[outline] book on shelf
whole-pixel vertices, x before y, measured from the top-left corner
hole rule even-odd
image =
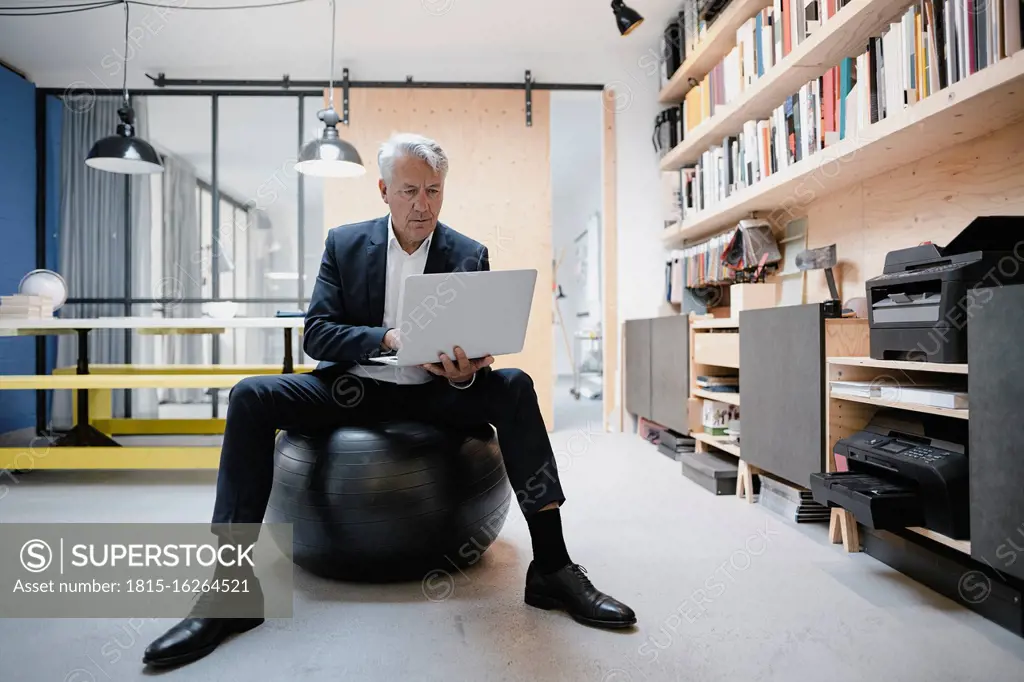
[[[695,383],[698,389],[711,393],[718,393],[739,394],[739,382],[738,377],[698,377]]]
[[[721,256],[731,239],[732,234],[726,233],[690,247],[673,250],[667,263],[678,266],[678,271],[673,270],[672,297],[682,300],[681,288],[702,289],[731,281],[733,275],[723,263]]]
[[[996,0],[982,7],[983,0],[919,0],[875,35],[867,38],[857,54],[843,59],[819,77],[801,85],[764,118],[744,121],[736,131],[702,151],[698,159],[680,171],[679,214],[683,221],[715,208],[732,195],[836,144],[866,134],[869,126],[901,114],[903,110],[982,69],[1021,50],[1024,39],[1024,15],[1020,0]],[[687,95],[686,127],[691,131],[725,103],[722,93],[732,96],[778,65],[779,49],[783,55],[806,36],[808,21],[794,21],[793,6],[807,7],[804,0],[778,0],[738,29],[754,33],[737,40],[737,60],[730,58],[728,70],[718,67]],[[828,30],[828,22],[846,3],[836,0],[818,6],[819,26],[812,21],[812,30]],[[751,79],[731,85],[725,93],[723,78],[733,79],[749,75]],[[770,45],[775,57],[770,65],[763,56]],[[759,24],[763,46],[757,50]],[[775,33],[783,34],[781,49]]]
[[[726,436],[729,429],[730,423],[740,419],[739,407],[734,405],[712,400],[704,400],[702,410],[702,425],[705,433],[714,436]]]
[[[699,81],[684,98],[688,101],[684,132],[689,132],[736,100],[758,80],[766,75],[796,47],[825,25],[845,3],[833,0],[774,0],[773,5],[760,10],[736,29],[733,47],[720,62],[712,66],[706,74],[693,76]]]

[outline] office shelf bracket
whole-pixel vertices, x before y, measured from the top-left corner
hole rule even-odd
[[[342,113],[341,122],[345,125],[349,125],[349,91],[350,85],[349,72],[348,68],[344,68],[342,78]]]
[[[532,75],[530,70],[525,70],[525,103],[526,125],[528,127],[532,127],[532,88],[533,82]]]

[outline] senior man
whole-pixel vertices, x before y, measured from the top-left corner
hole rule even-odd
[[[318,429],[383,418],[413,418],[453,426],[489,423],[495,427],[509,480],[529,527],[534,555],[525,577],[525,603],[539,608],[564,610],[579,622],[600,627],[631,627],[637,621],[631,608],[595,588],[582,567],[571,561],[563,538],[559,508],[564,499],[552,450],[530,376],[518,369],[491,369],[493,357],[470,359],[458,348],[435,364],[402,368],[367,362],[368,357],[400,347],[399,313],[403,279],[414,274],[489,270],[488,251],[484,246],[439,222],[448,165],[446,154],[435,141],[416,135],[397,134],[382,145],[378,155],[380,195],[390,212],[386,217],[331,229],[307,313],[303,344],[305,352],[320,363],[312,373],[249,377],[238,384],[230,394],[213,517],[214,524],[261,524],[271,492],[275,434],[278,429]],[[257,627],[263,618],[231,619],[194,616],[181,621],[147,648],[143,661],[153,666],[181,664],[209,654],[225,637]],[[341,409],[332,393],[332,384],[345,373],[363,378],[363,397],[356,405]],[[546,485],[530,487],[531,495],[524,492],[541,472]]]

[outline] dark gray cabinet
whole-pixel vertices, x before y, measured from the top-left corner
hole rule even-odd
[[[987,289],[992,295],[988,302],[972,309],[968,327],[969,407],[969,471],[971,550],[972,557],[1002,573],[1024,580],[1024,285]]]
[[[687,403],[689,395],[689,337],[688,316],[676,315],[651,319],[651,419],[680,433],[687,433],[689,429]]]
[[[824,470],[825,435],[824,427],[825,375],[825,325],[821,304],[808,304],[743,311],[739,313],[741,378],[740,387],[742,454],[745,462],[803,487],[810,487],[810,474]]]
[[[651,408],[651,319],[627,320],[624,324],[625,379],[624,401],[626,411],[632,414],[653,420]]]
[[[625,378],[624,395],[626,411],[683,433],[688,432],[687,402],[689,393],[689,317],[684,315],[672,315],[649,319],[629,320],[624,323]]]

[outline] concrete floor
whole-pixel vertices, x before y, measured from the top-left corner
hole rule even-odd
[[[419,583],[375,587],[332,583],[297,571],[293,619],[272,621],[225,644],[209,658],[159,676],[167,681],[336,680],[412,681],[513,680],[664,681],[810,681],[1007,682],[1024,679],[1024,641],[863,555],[848,555],[827,542],[825,526],[794,526],[761,508],[730,497],[715,497],[682,477],[676,464],[633,435],[599,432],[600,401],[575,402],[561,389],[556,394],[559,427],[552,437],[568,499],[563,515],[568,547],[574,559],[586,567],[597,585],[635,607],[640,623],[634,631],[619,633],[584,628],[561,614],[530,609],[522,603],[523,577],[531,555],[527,526],[518,513],[511,513],[498,541],[473,569],[451,575],[451,596],[432,602]],[[2,522],[124,521],[147,522],[207,521],[213,504],[212,473],[50,473],[40,472],[20,479],[0,502]],[[169,620],[135,622],[137,635],[127,620],[0,620],[0,679],[4,682],[114,682],[147,679],[139,660],[147,643],[173,623]]]

